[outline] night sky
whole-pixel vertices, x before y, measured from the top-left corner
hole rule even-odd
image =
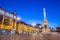
[[[42,24],[43,25],[44,16],[43,15],[43,8],[45,7],[46,8],[46,12],[49,26],[53,28],[57,28],[55,27],[60,26],[60,1],[58,0],[0,0],[0,6],[7,10],[7,11],[12,12],[15,10],[16,10],[17,14],[17,16],[21,17],[21,21],[22,20],[29,24],[32,24],[33,22],[37,24],[38,23]]]

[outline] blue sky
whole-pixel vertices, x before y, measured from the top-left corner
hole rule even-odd
[[[55,27],[60,26],[60,1],[58,0],[0,0],[0,6],[7,10],[7,11],[12,12],[15,10],[16,10],[17,14],[17,16],[21,17],[21,20],[25,21],[26,23],[31,24],[32,22],[39,23],[43,25],[44,16],[43,15],[43,8],[45,7],[46,8],[46,12],[49,26],[53,27],[51,28],[57,28]]]

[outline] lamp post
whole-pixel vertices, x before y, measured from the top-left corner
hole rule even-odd
[[[16,12],[17,11],[13,12],[13,23],[12,27],[11,34],[15,34],[15,31],[14,24],[16,20],[14,17],[15,15],[16,17]]]

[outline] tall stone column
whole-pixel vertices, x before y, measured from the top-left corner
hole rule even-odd
[[[42,33],[50,33],[50,30],[48,26],[48,22],[46,16],[46,12],[45,8],[43,8],[44,16],[44,26],[42,30]]]

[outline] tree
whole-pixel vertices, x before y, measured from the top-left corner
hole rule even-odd
[[[38,27],[42,25],[40,24],[36,24],[36,28],[40,28]]]
[[[60,32],[60,27],[56,27],[56,32]]]

